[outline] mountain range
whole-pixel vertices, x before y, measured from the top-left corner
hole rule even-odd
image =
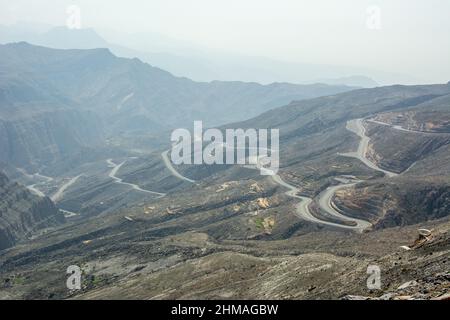
[[[83,49],[108,48],[114,54],[120,57],[132,58],[136,57],[145,62],[170,72],[175,75],[203,82],[209,82],[214,80],[255,82],[267,84],[275,82],[286,82],[304,84],[318,83],[346,85],[360,87],[374,87],[380,85],[372,78],[379,79],[381,83],[413,83],[414,79],[408,76],[349,66],[337,66],[287,62],[261,57],[244,56],[233,53],[219,52],[153,33],[141,34],[131,34],[122,35],[118,32],[105,31],[101,32],[105,37],[100,36],[94,29],[69,29],[63,26],[55,27],[44,25],[22,23],[17,25],[7,26],[0,26],[0,43],[6,43],[26,41],[32,44],[61,49]],[[142,46],[143,41],[146,45]]]
[[[266,86],[255,83],[233,82],[195,82],[186,78],[180,78],[135,59],[118,58],[107,49],[73,50],[50,49],[21,42],[0,46],[0,67],[1,71],[0,86],[2,150],[9,150],[1,155],[0,161],[20,166],[37,165],[36,158],[48,162],[86,146],[95,146],[105,139],[132,132],[151,134],[173,130],[174,128],[192,126],[193,120],[202,120],[207,127],[249,118],[269,109],[296,100],[348,91],[352,87],[321,85],[296,85],[285,83],[276,83]]]
[[[0,251],[0,298],[9,299],[400,299],[448,299],[450,239],[450,83],[412,86],[398,85],[361,89],[342,86],[277,84],[267,85],[238,82],[198,82],[178,77],[135,59],[117,58],[108,49],[66,50],[45,48],[22,42],[0,46],[0,115],[3,125],[0,147],[4,172],[27,188],[0,174],[1,233],[5,250]],[[168,160],[170,130],[179,126],[192,128],[192,121],[199,119],[222,130],[229,128],[276,128],[280,130],[280,169],[277,175],[263,176],[253,166],[231,165],[175,165]],[[81,291],[70,291],[64,286],[69,265],[79,265],[83,272],[83,285]],[[379,289],[367,289],[368,266],[378,265],[382,271],[382,283]],[[137,150],[142,141],[149,142],[150,148]],[[52,224],[43,223],[48,216]],[[62,211],[66,218],[59,220]]]

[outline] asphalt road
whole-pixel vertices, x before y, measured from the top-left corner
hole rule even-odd
[[[387,123],[371,119],[367,119],[366,121],[381,125],[388,126],[396,130],[412,133],[425,134],[430,135],[449,134],[448,132],[436,132],[426,131],[414,130],[403,128],[403,127],[398,125],[394,125]]]
[[[372,226],[369,222],[344,216],[340,213],[332,209],[331,202],[332,193],[325,193],[326,196],[330,195],[330,199],[328,202],[326,197],[322,198],[322,203],[329,205],[327,207],[325,204],[323,209],[338,220],[352,223],[350,225],[337,223],[319,219],[310,212],[309,207],[313,200],[312,198],[297,195],[300,189],[284,181],[278,174],[273,174],[270,169],[266,169],[261,165],[263,157],[258,157],[256,160],[256,165],[244,165],[247,168],[264,171],[267,173],[272,173],[270,176],[273,181],[279,185],[288,189],[288,190],[285,194],[293,198],[299,199],[300,201],[295,208],[295,215],[301,219],[311,222],[340,228],[353,230],[361,233],[366,228]],[[195,181],[181,175],[173,166],[168,154],[171,150],[166,150],[161,155],[165,165],[175,177],[195,184]],[[344,185],[340,186],[341,187],[347,187]]]
[[[58,202],[63,196],[65,191],[78,180],[81,176],[82,175],[79,175],[71,179],[66,183],[59,188],[56,193],[51,196],[51,200],[54,202]]]
[[[195,180],[190,179],[180,174],[173,166],[171,161],[168,156],[169,151],[170,153],[170,148],[169,150],[165,151],[161,154],[161,156],[166,167],[168,168],[172,175],[179,179],[192,183],[195,183]]]
[[[366,228],[370,227],[371,223],[361,220],[347,217],[339,213],[340,212],[330,210],[329,214],[335,217],[340,220],[348,221],[354,223],[354,225],[341,224],[324,220],[319,219],[310,213],[309,206],[313,201],[311,198],[297,195],[300,190],[296,187],[287,183],[278,175],[273,175],[272,177],[273,181],[280,185],[289,189],[285,194],[291,197],[302,200],[296,206],[296,216],[304,220],[315,223],[320,224],[331,226],[343,229],[353,230],[358,232],[362,232]],[[333,196],[334,190],[330,189],[329,193]],[[323,198],[325,202],[327,198]]]
[[[353,157],[358,159],[362,162],[368,167],[372,169],[377,171],[382,172],[388,177],[393,177],[398,175],[397,173],[382,169],[370,160],[368,159],[366,155],[368,151],[369,147],[370,138],[365,134],[366,130],[363,124],[363,119],[355,119],[347,122],[346,128],[360,137],[360,142],[357,151],[343,154],[340,155],[344,156]]]
[[[112,160],[113,159],[108,159],[107,162],[112,168],[111,172],[109,173],[109,177],[113,179],[116,183],[124,185],[129,186],[133,189],[140,192],[152,194],[156,195],[160,198],[165,196],[167,194],[143,189],[137,185],[132,183],[123,182],[123,180],[122,179],[117,177],[116,175],[120,168],[127,162],[125,161],[119,164],[115,164]]]

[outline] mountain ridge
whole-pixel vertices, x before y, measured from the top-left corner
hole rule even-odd
[[[175,77],[168,72],[144,63],[138,59],[127,59],[114,56],[109,49],[53,49],[21,42],[7,45],[0,45],[0,98],[3,102],[0,111],[0,117],[8,128],[12,126],[13,134],[17,136],[17,126],[20,121],[29,121],[29,115],[43,108],[51,114],[54,109],[70,117],[90,119],[87,123],[75,121],[67,126],[64,134],[70,137],[72,132],[78,132],[77,126],[84,127],[81,141],[101,142],[106,137],[115,138],[119,135],[127,135],[129,140],[133,140],[136,133],[148,135],[185,126],[191,126],[194,120],[203,120],[206,126],[219,124],[251,117],[261,112],[294,100],[336,93],[353,89],[345,86],[310,85],[296,85],[284,83],[276,83],[266,86],[255,83],[214,81],[210,82],[195,82],[186,78]],[[96,146],[81,144],[67,151],[74,152],[81,147]],[[28,160],[22,159],[21,166]],[[62,144],[56,144],[60,150]]]
[[[25,240],[30,237],[35,235],[40,230],[45,228],[58,226],[65,221],[64,217],[54,205],[49,198],[41,198],[32,194],[24,187],[16,183],[10,181],[6,175],[0,172],[0,250],[14,246],[18,241]]]

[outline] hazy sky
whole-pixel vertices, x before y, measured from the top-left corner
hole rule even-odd
[[[97,0],[13,0],[0,0],[0,24],[12,24],[18,21],[40,22],[55,25],[64,25],[67,19],[66,8],[73,3],[81,8],[82,26],[126,32],[155,32],[210,48],[229,51],[254,56],[263,56],[286,61],[368,67],[384,71],[405,73],[430,82],[446,82],[450,80],[450,0],[312,0],[308,1],[296,0],[129,0],[125,1]]]

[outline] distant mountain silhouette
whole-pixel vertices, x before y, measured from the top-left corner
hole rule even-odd
[[[49,27],[43,32],[44,27],[22,26],[0,26],[0,43],[26,41],[33,44],[62,49],[78,49],[109,48],[116,56],[131,58],[136,57],[152,65],[168,71],[178,76],[183,76],[198,81],[211,81],[215,80],[256,82],[268,84],[273,82],[312,83],[320,82],[332,84],[339,84],[364,87],[373,87],[377,85],[373,80],[364,79],[360,77],[374,78],[382,84],[405,83],[417,83],[417,80],[408,76],[355,67],[285,62],[263,57],[247,56],[211,50],[191,45],[156,34],[144,34],[130,35],[124,39],[113,35],[114,41],[107,41],[92,29],[77,29],[71,30],[65,27]]]

